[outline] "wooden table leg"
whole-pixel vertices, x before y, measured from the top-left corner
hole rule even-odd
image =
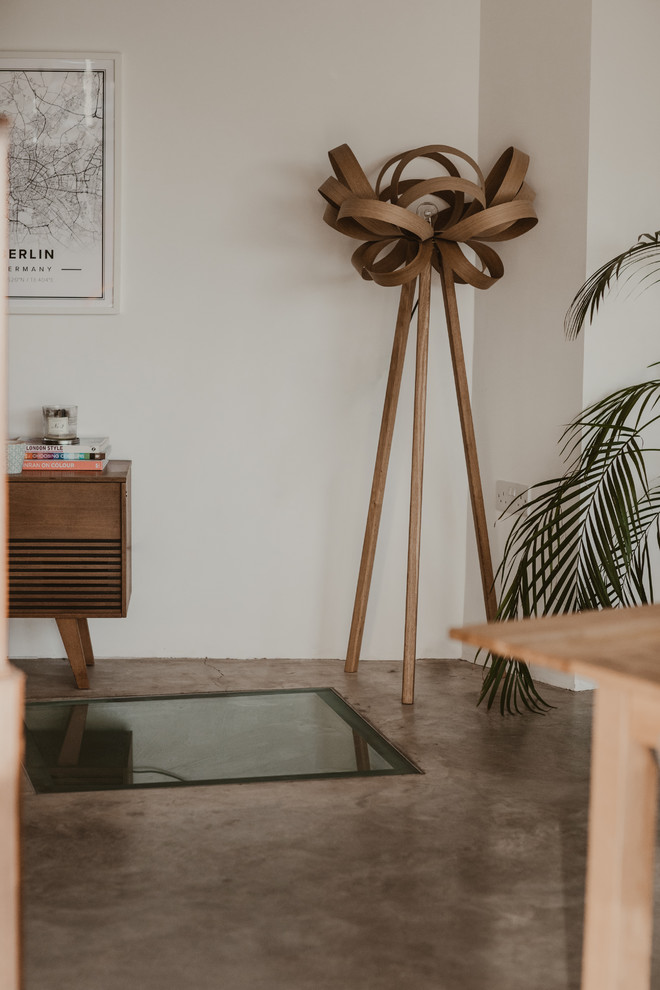
[[[624,691],[608,685],[597,688],[593,728],[591,784],[582,990],[648,990],[650,983],[651,949],[653,921],[653,866],[655,845],[657,786],[657,770],[654,754],[647,740],[640,740],[634,699]]]
[[[57,618],[57,624],[72,669],[76,684],[79,689],[89,689],[89,683],[87,673],[85,652],[77,618]]]

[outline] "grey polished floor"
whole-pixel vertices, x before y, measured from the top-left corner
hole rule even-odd
[[[346,675],[337,661],[153,660],[99,661],[91,674],[92,696],[333,686],[364,716],[424,769],[425,775],[222,785],[175,789],[25,795],[23,841],[25,990],[308,990],[428,990],[578,990],[585,863],[591,694],[545,689],[546,698],[558,707],[544,717],[503,718],[475,708],[480,670],[461,661],[427,661],[418,663],[415,706],[400,706],[400,665],[381,661],[362,662],[358,675]],[[47,660],[18,663],[27,673],[28,700],[77,696],[66,662]]]

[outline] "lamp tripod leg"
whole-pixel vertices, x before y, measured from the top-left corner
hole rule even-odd
[[[493,569],[483,495],[465,364],[453,274],[443,262],[440,272],[442,283],[446,318],[461,427],[470,495],[476,538],[486,616],[488,621],[494,621],[497,617],[497,603]]]
[[[426,410],[430,308],[430,288],[431,270],[430,266],[419,275],[419,291],[413,433],[407,581],[403,667],[402,704],[412,704],[414,700],[414,689],[417,631],[423,472]]]
[[[345,672],[355,673],[358,667],[382,508],[394,427],[412,312],[415,284],[415,280],[402,285],[382,418],[364,539],[345,665]]]

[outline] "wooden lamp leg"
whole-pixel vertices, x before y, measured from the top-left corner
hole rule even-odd
[[[452,272],[443,263],[440,267],[446,318],[466,464],[471,504],[475,529],[486,617],[489,622],[497,619],[497,603],[491,554],[478,459],[460,328],[458,308]]]
[[[369,506],[345,665],[345,672],[354,673],[358,668],[393,435],[416,282],[409,282],[402,286]],[[431,272],[430,268],[419,276],[419,294],[409,534],[403,669],[402,704],[413,704],[416,654],[423,475],[430,310],[430,288]],[[453,275],[443,264],[441,272],[445,309],[473,517],[475,528],[486,616],[490,622],[496,619],[497,609],[492,562],[474,431]]]
[[[415,284],[415,280],[402,286],[378,445],[355,599],[345,666],[345,672],[352,673],[357,672],[362,641],[382,508],[394,427],[412,312]]]
[[[413,435],[407,583],[403,667],[402,704],[412,704],[414,700],[414,688],[417,628],[423,473],[426,408],[430,306],[430,288],[431,266],[419,275],[419,291]]]

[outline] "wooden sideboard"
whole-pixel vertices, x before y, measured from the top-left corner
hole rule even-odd
[[[89,688],[87,668],[94,660],[87,619],[91,617],[123,617],[127,614],[131,585],[130,461],[110,460],[103,471],[28,471],[8,476],[9,530],[8,556],[9,574],[9,617],[52,617],[56,620],[78,688]]]

